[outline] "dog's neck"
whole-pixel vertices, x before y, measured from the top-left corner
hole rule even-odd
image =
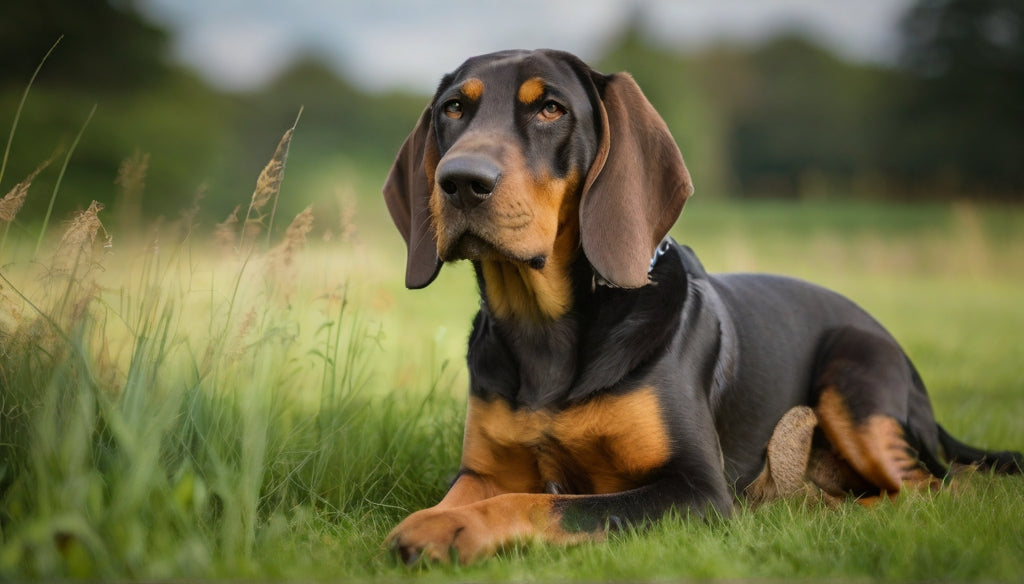
[[[482,296],[489,310],[500,320],[541,327],[557,322],[572,309],[574,299],[572,266],[581,255],[579,239],[579,219],[574,207],[569,207],[572,211],[562,213],[556,238],[541,267],[535,267],[525,263],[496,259],[485,259],[477,262],[477,271]]]
[[[566,266],[558,265],[558,261],[548,261],[542,269],[536,269],[524,264],[500,260],[481,260],[479,264],[480,277],[483,283],[481,289],[486,305],[496,318],[538,328],[557,321],[571,309],[573,302],[571,284],[568,278]]]
[[[658,261],[652,272],[652,284],[638,289],[623,289],[597,285],[593,268],[582,252],[577,253],[564,275],[570,286],[570,307],[560,318],[549,320],[523,319],[500,317],[491,309],[486,291],[488,285],[482,264],[475,262],[483,300],[469,345],[468,362],[471,374],[471,392],[482,398],[500,397],[512,406],[534,409],[564,407],[584,400],[637,374],[657,351],[663,350],[678,327],[687,293],[688,276],[679,257],[679,250],[671,251],[672,259]]]
[[[578,375],[580,327],[581,316],[575,308],[585,290],[585,282],[592,277],[592,269],[580,251],[568,256],[556,256],[540,270],[502,262],[474,262],[482,298],[481,308],[470,345],[470,365],[483,392],[499,394],[512,403],[532,408],[545,407],[558,402],[568,394]],[[501,364],[473,363],[475,357],[482,356],[487,360],[499,356]]]

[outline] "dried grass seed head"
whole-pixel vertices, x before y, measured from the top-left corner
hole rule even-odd
[[[106,232],[97,214],[105,208],[102,203],[94,200],[87,209],[78,214],[71,222],[68,228],[63,235],[54,257],[54,266],[67,268],[82,260],[86,260],[90,258],[97,233],[102,229]],[[109,244],[110,239],[106,238]]]
[[[272,158],[262,170],[257,180],[257,184],[252,196],[250,206],[250,212],[254,211],[258,212],[270,202],[279,192],[282,181],[289,148],[294,128],[290,128],[283,135]]]
[[[284,239],[275,249],[273,253],[279,263],[285,266],[290,266],[294,260],[295,254],[305,245],[308,235],[313,230],[314,216],[310,205],[296,216],[286,230]]]
[[[31,185],[37,177],[52,161],[56,155],[56,151],[53,155],[41,164],[23,180],[14,186],[0,201],[0,222],[10,223],[13,222],[24,203]]]

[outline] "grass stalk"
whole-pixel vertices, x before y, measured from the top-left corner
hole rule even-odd
[[[273,202],[275,211],[279,196],[291,142],[299,118],[302,112],[300,107],[299,115],[291,127],[285,131],[276,148],[274,153],[259,175],[242,226],[240,237],[239,250],[245,254],[246,250],[245,241],[248,230],[252,229],[257,232],[264,217],[263,209],[267,204]],[[255,247],[256,243],[255,233],[250,247]],[[271,231],[268,225],[268,238]]]
[[[3,235],[0,241],[0,258],[3,257],[11,224],[14,222],[26,199],[31,185],[39,174],[52,163],[60,151],[59,147],[49,158],[42,163],[22,181],[16,185],[0,201],[0,220],[4,225]]]
[[[62,181],[70,160],[85,130],[89,124],[97,108],[97,104],[94,104],[81,128],[72,143],[65,157],[54,186],[38,237],[36,241],[33,256],[37,256],[42,245],[52,213],[55,201]]]
[[[279,199],[279,190],[277,195],[274,197],[267,228],[267,240],[266,244],[269,249],[272,234],[272,230],[276,213],[276,211]],[[300,106],[299,111],[293,124],[290,130],[293,133],[303,112],[304,106]]]
[[[63,38],[62,34],[53,44],[40,61],[33,73],[23,93],[16,111],[0,165],[0,186],[2,183],[13,142],[14,137],[20,120],[21,114],[31,88],[38,74],[49,57]]]

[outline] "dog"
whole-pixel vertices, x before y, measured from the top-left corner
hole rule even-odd
[[[666,125],[628,73],[600,74],[572,54],[551,50],[501,52],[473,57],[444,78],[398,154],[382,189],[391,217],[407,245],[405,284],[413,290],[430,285],[445,262],[471,261],[482,298],[468,344],[469,395],[461,464],[451,488],[436,506],[413,513],[392,530],[385,544],[407,564],[420,560],[474,562],[512,542],[530,540],[563,543],[600,540],[609,529],[648,524],[672,509],[692,517],[726,517],[745,494],[766,500],[808,481],[836,496],[889,497],[904,488],[935,488],[954,462],[1019,473],[1024,463],[1020,453],[983,451],[958,442],[937,424],[920,375],[892,336],[868,314],[843,296],[802,281],[774,275],[708,275],[692,250],[667,236],[693,189],[688,169]]]

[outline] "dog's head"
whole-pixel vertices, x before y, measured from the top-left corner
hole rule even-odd
[[[648,282],[648,266],[654,251],[677,218],[692,189],[689,174],[667,127],[628,74],[600,75],[574,56],[556,50],[502,52],[471,58],[441,81],[438,90],[399,152],[383,189],[388,208],[408,247],[406,286],[420,289],[434,280],[443,261],[463,259],[505,262],[524,270],[545,270],[554,262],[563,265],[581,249],[601,278],[618,287],[640,287]]]

